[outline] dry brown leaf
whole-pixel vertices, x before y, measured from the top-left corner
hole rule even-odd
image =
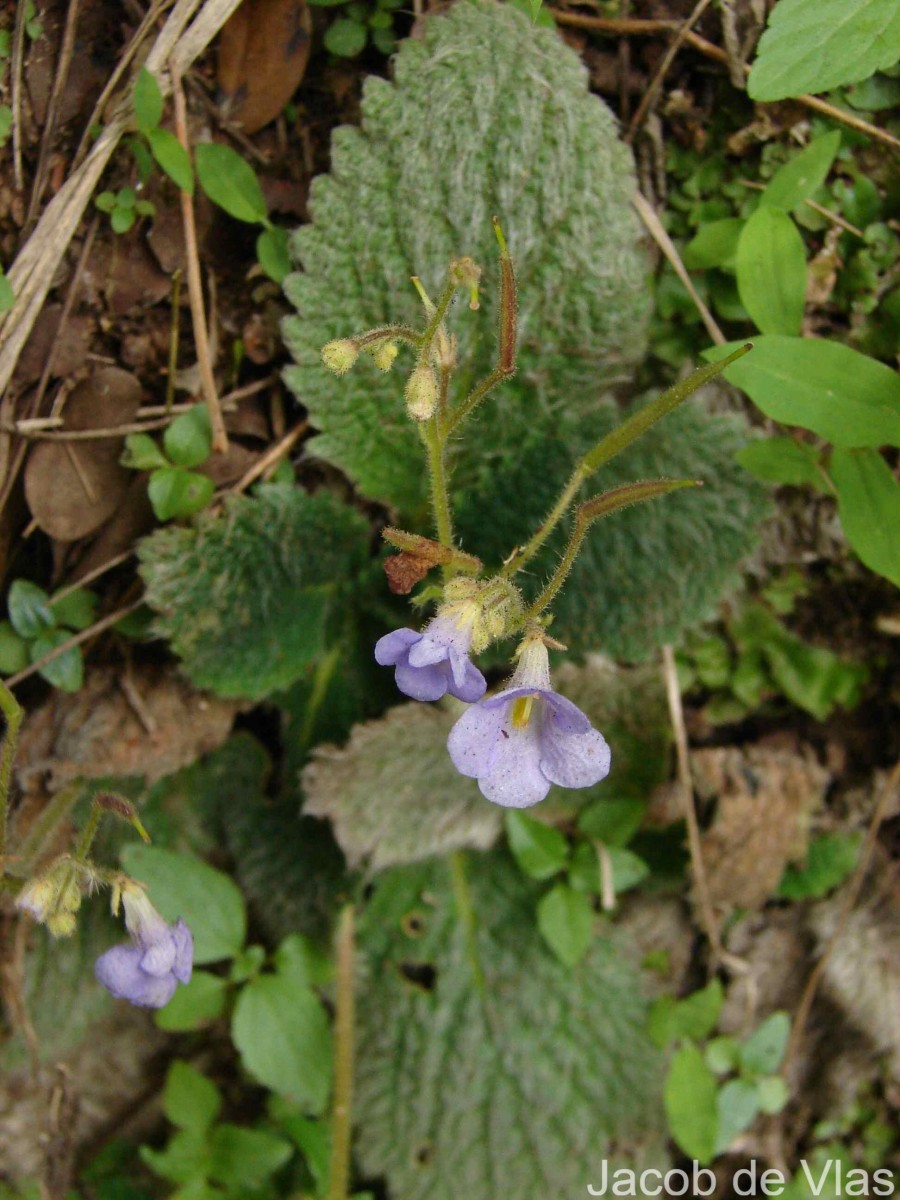
[[[25,490],[27,502],[39,527],[58,541],[70,542],[86,536],[98,529],[116,510],[132,478],[131,473],[119,464],[125,438],[110,437],[94,440],[40,442],[31,450],[25,472]],[[107,366],[74,388],[66,402],[64,431],[99,429],[118,426],[133,421],[141,402],[141,386],[135,377],[119,368]]]
[[[184,767],[220,745],[228,736],[240,705],[197,692],[172,671],[136,670],[130,678],[130,694],[139,698],[140,713],[121,685],[121,670],[94,668],[88,674],[83,688],[74,695],[53,690],[41,707],[29,714],[23,726],[15,770],[21,787],[27,792],[45,788],[52,793],[75,779],[111,776],[141,776],[151,783]]]
[[[256,132],[280,114],[293,95],[304,74],[309,56],[312,22],[305,0],[244,0],[222,29],[219,40],[217,82],[226,99],[227,116],[249,134]]]
[[[93,317],[87,313],[70,314],[61,330],[60,323],[62,304],[54,303],[45,306],[37,320],[19,358],[14,378],[17,385],[23,387],[36,382],[40,378],[52,349],[51,376],[59,378],[71,377],[85,365],[94,327]]]
[[[808,841],[808,815],[821,804],[830,775],[809,749],[804,752],[758,744],[747,748],[720,748],[697,751],[691,757],[698,794],[717,799],[715,820],[702,839],[702,850],[712,904],[752,909],[761,906],[774,892],[788,863],[803,857]]]

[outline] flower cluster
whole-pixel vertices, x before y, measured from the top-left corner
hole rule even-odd
[[[476,621],[468,608],[449,612],[443,608],[421,633],[401,628],[378,640],[374,656],[381,665],[396,665],[395,678],[400,691],[417,700],[437,700],[447,692],[472,705],[455,724],[448,739],[449,755],[459,773],[476,779],[483,796],[504,807],[525,808],[544,800],[552,783],[567,788],[584,788],[601,781],[609,773],[611,757],[608,744],[577,706],[551,688],[547,647],[541,631],[533,631],[523,640],[516,669],[506,688],[485,699],[485,678],[468,658]]]
[[[170,1001],[179,983],[186,984],[191,978],[193,958],[193,940],[189,927],[181,918],[173,925],[168,924],[150,902],[142,888],[131,880],[124,880],[113,896],[113,909],[117,909],[119,895],[125,911],[125,923],[132,940],[130,944],[116,946],[102,954],[95,962],[95,977],[115,998],[124,999],[138,1007],[161,1008]]]

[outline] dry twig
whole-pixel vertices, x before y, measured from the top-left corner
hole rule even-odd
[[[648,86],[645,90],[638,107],[633,116],[624,140],[630,142],[640,128],[656,98],[663,81],[680,48],[685,42],[694,25],[709,5],[712,0],[697,0],[695,7],[687,19],[680,27]]]

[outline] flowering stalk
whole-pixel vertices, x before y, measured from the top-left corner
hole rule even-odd
[[[503,574],[511,576],[521,569],[545,543],[550,534],[568,510],[582,485],[586,480],[698,389],[752,349],[752,344],[747,344],[724,359],[698,369],[685,379],[678,382],[624,421],[582,457],[547,517],[531,539],[503,568]]]
[[[535,618],[547,608],[559,591],[573,565],[587,532],[595,521],[625,507],[662,496],[668,493],[685,487],[702,486],[702,480],[682,480],[648,481],[625,485],[586,501],[575,510],[573,530],[568,544],[551,579],[527,611],[525,618],[526,622]]]

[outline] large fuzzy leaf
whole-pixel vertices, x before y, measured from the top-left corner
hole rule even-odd
[[[360,988],[355,1115],[359,1125],[357,1155],[366,1175],[386,1178],[389,1196],[398,1200],[455,1200],[462,1195],[484,1200],[535,1200],[583,1194],[613,1140],[632,1168],[651,1157],[662,1159],[661,1065],[645,1031],[646,1012],[637,975],[623,946],[599,935],[575,971],[563,967],[545,946],[535,926],[534,909],[541,887],[525,880],[503,854],[466,857],[475,924],[474,945],[469,944],[446,863],[398,870],[381,878],[361,930],[361,954],[368,969]],[[479,988],[473,957],[483,973],[483,989]]]
[[[232,497],[221,515],[203,514],[194,526],[162,529],[141,542],[140,553],[147,602],[157,613],[155,631],[169,639],[193,683],[224,696],[256,700],[293,683],[324,650],[326,622],[343,587],[363,565],[366,545],[366,524],[361,516],[324,491],[312,496],[294,487],[268,486],[252,497]]]
[[[393,84],[371,77],[365,83],[362,128],[340,128],[333,138],[331,174],[314,180],[311,203],[314,222],[298,230],[292,246],[304,273],[288,277],[285,288],[299,315],[286,321],[283,331],[298,364],[286,376],[321,433],[310,445],[318,455],[342,467],[364,492],[414,515],[423,512],[426,487],[417,432],[406,417],[402,396],[402,356],[392,374],[383,377],[368,360],[338,380],[323,368],[318,353],[327,340],[390,321],[422,322],[422,308],[408,280],[416,273],[434,295],[452,258],[469,253],[485,267],[480,312],[455,311],[452,320],[467,381],[490,369],[496,350],[497,250],[489,221],[496,213],[506,232],[518,272],[521,389],[503,389],[490,401],[492,413],[479,424],[477,445],[467,444],[455,479],[460,489],[485,478],[495,462],[546,436],[560,414],[584,415],[603,386],[642,354],[648,301],[647,266],[629,199],[635,187],[630,151],[618,140],[612,115],[589,91],[584,67],[553,30],[538,28],[512,6],[463,1],[444,16],[427,20],[422,39],[405,41],[395,61]]]

